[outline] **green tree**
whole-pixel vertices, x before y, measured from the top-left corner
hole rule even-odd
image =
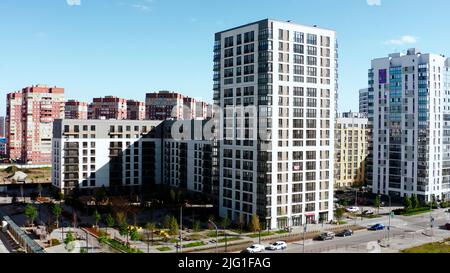
[[[200,223],[199,221],[195,221],[193,225],[193,230],[194,232],[198,232],[202,229],[200,227]]]
[[[153,247],[153,235],[156,228],[156,225],[153,223],[147,223],[145,227],[146,231],[146,236],[147,246],[148,254],[150,251],[150,241],[151,239],[151,244]]]
[[[376,207],[378,211],[377,213],[378,215],[380,214],[381,200],[380,196],[378,194],[375,198],[374,202],[374,206]]]
[[[230,220],[227,216],[225,217],[221,220],[220,225],[221,225],[223,229],[227,229],[230,226],[231,222]]]
[[[62,210],[60,205],[56,203],[53,203],[51,209],[52,213],[56,220],[56,227],[59,228],[59,219],[62,213]]]
[[[171,222],[172,218],[172,216],[168,215],[166,215],[164,219],[163,224],[164,228],[169,229],[170,227]]]
[[[106,231],[106,236],[108,236],[108,228],[110,228],[114,227],[115,223],[115,221],[111,214],[108,214],[106,218],[106,226],[107,224]]]
[[[253,214],[251,220],[250,225],[249,227],[250,231],[255,232],[260,230],[261,228],[260,221],[258,216],[255,212],[255,214]]]
[[[95,221],[95,225],[97,229],[99,227],[98,224],[101,219],[101,215],[96,209],[94,212],[94,216],[93,214]]]
[[[337,219],[338,223],[339,224],[345,212],[345,209],[343,208],[338,208],[336,209],[334,214],[336,219]]]
[[[170,195],[170,199],[172,203],[175,203],[176,201],[176,192],[172,189],[171,188]]]
[[[33,204],[28,204],[25,209],[25,215],[32,227],[34,224],[35,219],[38,217],[38,212],[37,208],[32,205]]]
[[[433,193],[432,198],[431,204],[432,208],[437,208],[438,206],[437,199],[436,201],[436,197]]]
[[[96,204],[105,202],[107,199],[107,192],[105,186],[101,186],[103,187],[101,188],[96,191],[94,196]]]
[[[178,223],[176,218],[172,216],[170,221],[169,232],[170,235],[177,235],[179,232],[179,228]]]
[[[414,209],[418,208],[420,204],[419,203],[418,196],[416,194],[412,194],[411,201],[412,208]]]
[[[133,227],[130,231],[130,239],[133,241],[138,241],[140,236],[139,235],[138,229],[135,227]]]
[[[122,236],[128,236],[128,224],[124,222],[124,223],[119,224],[119,234]]]
[[[43,188],[40,182],[38,185],[38,194],[40,199],[42,196],[42,192]]]
[[[72,231],[69,231],[66,236],[65,240],[64,241],[65,244],[67,245],[72,242],[75,241],[75,238]]]
[[[411,198],[407,195],[405,195],[404,198],[403,202],[404,208],[404,209],[408,211],[409,210],[412,208],[412,203]]]

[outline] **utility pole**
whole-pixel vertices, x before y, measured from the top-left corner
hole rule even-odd
[[[390,232],[391,226],[392,210],[391,201],[391,197],[392,196],[388,195],[389,201],[389,211],[390,211],[389,215],[388,230],[388,246],[390,246]]]
[[[303,253],[305,253],[305,234],[307,230],[307,222],[304,227],[303,234]]]

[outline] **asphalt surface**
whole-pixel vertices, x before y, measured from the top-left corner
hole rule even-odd
[[[433,241],[438,241],[446,238],[450,238],[450,231],[446,230],[442,228],[445,224],[450,222],[450,214],[442,210],[433,212],[434,222],[432,230],[430,227],[430,214],[428,213],[408,217],[398,216],[391,218],[391,227],[389,233],[387,228],[390,220],[387,216],[380,218],[372,219],[368,219],[358,223],[360,225],[366,227],[379,223],[385,225],[387,229],[380,231],[370,231],[366,229],[357,231],[352,236],[346,237],[336,237],[332,240],[324,241],[318,241],[310,240],[289,243],[287,249],[282,251],[270,251],[266,250],[265,253],[317,253],[336,252],[341,253],[345,252],[360,253],[387,252],[397,252],[401,249],[403,249]]]

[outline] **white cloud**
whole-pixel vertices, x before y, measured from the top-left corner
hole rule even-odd
[[[368,5],[371,6],[381,6],[381,0],[366,0]]]
[[[394,39],[386,41],[385,44],[390,45],[400,45],[409,44],[413,44],[417,43],[418,39],[419,38],[409,35],[405,35],[397,39]]]
[[[66,0],[66,3],[70,6],[80,6],[81,4],[81,0]]]
[[[150,7],[146,5],[140,4],[132,4],[134,5],[130,5],[134,8],[138,9],[142,11],[149,11],[150,9]]]

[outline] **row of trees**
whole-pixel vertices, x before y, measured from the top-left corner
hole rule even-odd
[[[25,208],[25,209],[24,213],[30,225],[33,226],[36,219],[38,218],[39,214],[38,209],[33,205],[29,203]],[[61,207],[59,204],[53,203],[50,206],[52,215],[55,219],[57,229],[59,226],[59,221],[62,211]]]

